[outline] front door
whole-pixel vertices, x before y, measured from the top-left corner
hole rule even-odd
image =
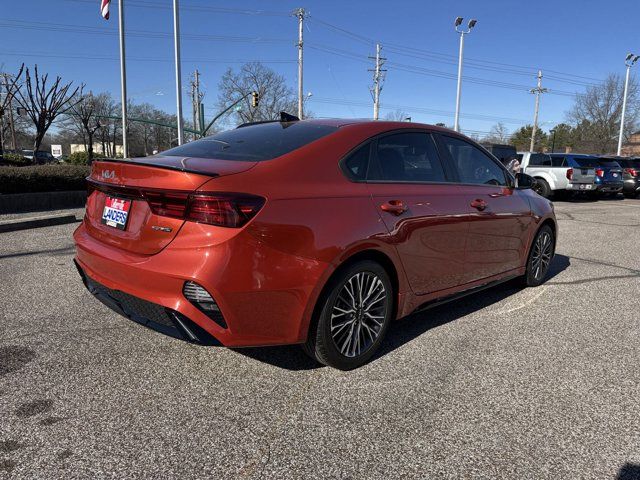
[[[457,171],[469,213],[469,228],[465,256],[465,270],[463,276],[463,283],[470,282],[505,273],[524,265],[527,252],[528,233],[532,219],[530,206],[526,197],[513,188],[510,176],[500,164],[476,146],[457,137],[441,135],[442,149],[451,156],[451,160]]]

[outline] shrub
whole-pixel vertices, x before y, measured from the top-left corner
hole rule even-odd
[[[90,173],[90,167],[83,165],[55,164],[48,165],[37,165],[21,167],[7,166],[9,167],[0,167],[0,194],[22,193],[77,190],[82,190],[86,189],[86,183],[85,179]]]
[[[20,166],[21,165],[31,165],[31,160],[19,154],[11,153],[4,153],[2,156],[2,161],[7,164]]]
[[[88,153],[83,151],[73,153],[69,156],[68,163],[79,165],[88,165]],[[94,152],[93,157],[95,159],[101,158],[105,158],[105,156],[101,154]]]

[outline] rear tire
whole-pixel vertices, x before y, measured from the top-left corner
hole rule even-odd
[[[307,341],[303,346],[304,352],[321,363],[342,370],[350,370],[365,364],[374,354],[381,344],[391,319],[394,309],[394,294],[390,279],[384,268],[378,263],[368,260],[363,260],[350,265],[336,275],[330,282],[325,294],[320,299],[316,309],[317,315],[310,327]]]
[[[624,197],[629,199],[633,199],[637,198],[638,194],[636,193],[624,193]]]
[[[522,285],[526,287],[537,287],[543,282],[549,270],[550,265],[555,253],[555,236],[552,229],[547,225],[543,225],[538,231],[532,243],[530,250],[525,273],[521,280]]]
[[[552,194],[552,191],[548,183],[543,179],[539,178],[535,178],[536,182],[533,188],[534,191],[545,198],[551,198]]]

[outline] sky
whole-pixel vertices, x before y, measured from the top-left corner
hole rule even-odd
[[[421,1],[251,0],[180,0],[183,99],[186,118],[190,116],[189,82],[194,69],[199,68],[207,119],[217,114],[217,84],[227,68],[237,69],[247,61],[260,61],[284,76],[293,90],[297,89],[297,20],[290,12],[302,6],[308,14],[304,30],[304,92],[312,94],[306,104],[316,117],[373,117],[371,86],[375,42],[381,42],[386,71],[381,96],[381,117],[400,109],[417,122],[453,124],[459,39],[453,25],[456,16],[478,19],[475,29],[465,37],[464,66],[461,105],[461,129],[480,137],[499,121],[511,132],[533,120],[534,96],[527,90],[535,86],[538,68],[543,72],[542,85],[550,90],[542,96],[539,123],[545,131],[564,120],[577,94],[613,73],[624,74],[624,58],[628,52],[640,53],[640,39],[632,22],[640,13],[639,0],[578,0],[523,2],[500,0]],[[119,99],[120,85],[117,0],[112,1],[110,21],[99,16],[99,0],[0,0],[0,67],[14,73],[22,62],[76,83],[83,83],[93,92],[109,91]],[[168,112],[176,112],[173,48],[172,0],[124,0],[129,98],[139,103],[148,102]]]

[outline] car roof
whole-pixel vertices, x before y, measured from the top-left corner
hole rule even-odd
[[[413,122],[379,120],[373,120],[365,118],[342,119],[336,118],[315,118],[313,119],[300,120],[303,122],[338,127],[338,128],[355,124],[360,125],[374,125],[378,127],[388,127],[389,129],[406,128],[427,128],[434,130],[451,133],[457,133],[452,130],[444,127],[428,124]]]

